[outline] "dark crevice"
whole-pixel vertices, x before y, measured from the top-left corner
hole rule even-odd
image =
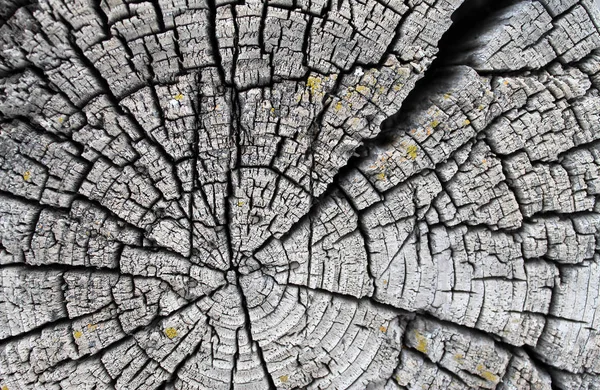
[[[433,72],[442,67],[457,63],[456,60],[462,53],[472,48],[464,44],[466,42],[471,42],[473,37],[478,37],[481,33],[482,29],[491,23],[496,23],[493,19],[494,15],[503,10],[513,5],[528,0],[466,0],[461,5],[452,15],[452,25],[444,34],[438,43],[439,52],[429,69]]]
[[[425,72],[424,77],[417,81],[414,87],[402,104],[400,111],[386,119],[381,125],[382,132],[380,139],[376,139],[370,142],[377,144],[390,142],[387,133],[396,129],[399,123],[411,113],[417,112],[425,99],[431,95],[431,91],[440,89],[440,82],[448,81],[450,76],[455,72],[455,66],[459,65],[454,59],[468,48],[460,46],[468,37],[476,36],[481,28],[481,22],[500,10],[520,1],[518,0],[501,0],[497,1],[475,0],[466,0],[455,11],[451,16],[452,24],[448,30],[444,33],[438,43],[438,52],[435,58]],[[473,24],[474,20],[479,22]]]

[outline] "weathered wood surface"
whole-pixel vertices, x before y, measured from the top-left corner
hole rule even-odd
[[[0,0],[0,389],[256,389],[283,388],[338,389],[600,389],[600,79],[600,7],[592,0],[487,1],[475,0],[138,0]]]

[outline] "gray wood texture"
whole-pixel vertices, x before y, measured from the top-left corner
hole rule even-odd
[[[600,6],[591,0],[109,0],[0,0],[0,390],[201,389],[501,389],[600,389],[600,201],[600,105]]]

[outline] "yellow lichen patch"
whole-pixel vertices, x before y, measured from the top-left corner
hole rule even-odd
[[[360,93],[365,93],[369,91],[369,88],[365,86],[359,85],[356,87],[356,91]]]
[[[448,93],[444,94],[443,97],[445,100],[449,99],[452,95],[449,91]]]
[[[178,334],[177,330],[176,329],[172,327],[169,327],[164,330],[165,335],[170,339],[171,339],[175,338]]]
[[[80,339],[78,338],[82,337],[83,333],[80,331],[78,330],[74,332],[73,335],[75,339]]]
[[[8,386],[4,385],[5,386],[2,386],[1,390],[9,390]]]
[[[317,77],[309,76],[306,85],[310,88],[312,94],[314,95],[321,87],[321,79]]]
[[[486,107],[482,104],[478,106],[478,110],[481,111]]]
[[[430,124],[430,125],[432,128],[436,128],[440,123],[439,121],[435,120],[433,120]]]
[[[387,285],[388,283],[388,281],[384,279],[383,282],[383,284]]]
[[[496,383],[498,382],[499,378],[498,376],[489,371],[485,370],[485,368],[482,364],[478,364],[476,368],[480,375],[482,377],[488,381]]]
[[[427,337],[426,337],[415,330],[415,337],[417,342],[416,349],[421,352],[423,353],[427,353]]]
[[[457,353],[454,355],[454,359],[458,361],[460,361],[464,359],[464,355],[461,353]]]
[[[471,123],[469,119],[465,119],[463,123],[463,126],[467,126],[471,124],[469,123]]]
[[[488,371],[483,371],[481,374],[485,379],[491,382],[495,382],[494,383],[498,382],[498,376]]]
[[[337,111],[341,110],[343,106],[342,102],[340,101],[339,101],[335,104],[334,109]]]
[[[275,108],[272,107],[270,110],[270,114],[271,116],[275,116]]]
[[[58,123],[61,124],[63,123],[65,119],[63,118],[65,117],[61,116],[58,118]]]
[[[183,100],[184,96],[184,95],[180,93],[176,95],[175,94],[174,98],[176,101],[180,101]]]
[[[417,155],[417,150],[418,150],[416,145],[409,145],[407,149],[407,152],[410,157],[414,160],[416,159]]]
[[[237,202],[237,206],[240,207],[242,207],[244,205],[244,201],[240,200]]]
[[[288,375],[283,375],[279,377],[280,382],[284,383],[288,382]]]
[[[87,327],[89,331],[95,331],[98,327],[98,325],[94,324],[88,324]]]
[[[411,72],[407,67],[399,66],[397,67],[396,68],[396,73],[401,75],[405,77],[409,76]]]
[[[482,164],[486,164],[487,162],[486,158],[485,160],[484,158],[482,161]]]
[[[404,84],[400,83],[401,84],[396,84],[393,86],[393,90],[396,92],[400,91],[403,88]]]
[[[380,173],[375,176],[377,180],[378,180],[382,181],[386,179],[385,177],[385,173],[383,172]]]
[[[28,170],[24,172],[22,176],[25,181],[29,181],[31,178],[31,172]]]
[[[381,332],[386,332],[387,330],[388,329],[384,326],[380,326],[379,329]]]

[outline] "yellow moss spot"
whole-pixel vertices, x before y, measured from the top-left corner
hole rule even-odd
[[[436,128],[440,123],[439,121],[435,120],[431,122],[430,125],[432,128]]]
[[[407,151],[408,155],[414,160],[416,159],[417,155],[417,146],[415,145],[410,145],[409,147],[408,145]]]
[[[467,126],[471,124],[469,123],[471,123],[469,119],[465,119],[463,123],[463,126]]]
[[[478,109],[481,111],[486,107],[482,104],[478,106]]]
[[[482,164],[486,164],[487,162],[486,158],[485,160],[484,158],[482,161]]]
[[[283,375],[279,377],[279,380],[283,383],[289,382],[288,381],[288,375]]]
[[[29,181],[31,178],[31,172],[28,170],[24,172],[22,176],[25,181]]]
[[[423,353],[427,353],[427,338],[415,330],[415,337],[417,342],[416,349],[421,352]]]
[[[381,332],[386,332],[387,330],[388,329],[384,326],[380,326],[379,329]]]
[[[369,88],[365,86],[359,85],[356,87],[356,91],[360,93],[364,93],[369,91]]]
[[[1,389],[2,390],[9,390],[8,386],[4,385]]]
[[[242,207],[244,205],[244,201],[240,200],[237,202],[237,206],[240,207]]]
[[[383,282],[383,284],[387,285],[388,283],[388,281],[384,279]]]
[[[272,107],[270,110],[270,114],[271,116],[275,116],[275,108]]]
[[[491,382],[497,382],[499,378],[494,374],[488,371],[483,371],[482,374],[483,377],[487,380]]]
[[[98,327],[98,325],[94,324],[88,324],[87,327],[89,331],[95,331]]]
[[[165,335],[170,339],[171,339],[175,338],[178,334],[177,330],[176,329],[172,327],[169,327],[164,330]]]
[[[314,95],[321,87],[321,79],[317,77],[310,76],[307,81],[307,85],[310,89],[312,94]]]
[[[499,378],[498,376],[489,371],[485,370],[485,368],[482,364],[478,364],[476,368],[477,370],[483,378],[491,382],[498,382]]]
[[[508,86],[509,85],[509,81],[507,80],[505,80],[504,83],[504,85]]]
[[[449,99],[452,95],[449,91],[448,93],[444,94],[443,97],[445,100]]]
[[[176,95],[175,94],[174,98],[176,101],[180,101],[183,100],[184,96],[184,95],[180,93]]]
[[[80,339],[78,338],[82,337],[83,333],[80,331],[78,330],[74,332],[73,335],[75,339]]]
[[[400,91],[403,88],[404,84],[397,84],[393,86],[393,90],[396,92]]]
[[[385,174],[386,173],[382,172],[376,175],[376,179],[381,181],[385,180]]]
[[[65,117],[61,116],[58,118],[58,123],[61,124],[63,123],[65,119],[63,118]]]
[[[454,359],[459,361],[464,359],[464,355],[462,353],[458,353],[454,355]]]
[[[334,107],[335,110],[338,111],[342,109],[343,105],[341,101],[338,101]]]

